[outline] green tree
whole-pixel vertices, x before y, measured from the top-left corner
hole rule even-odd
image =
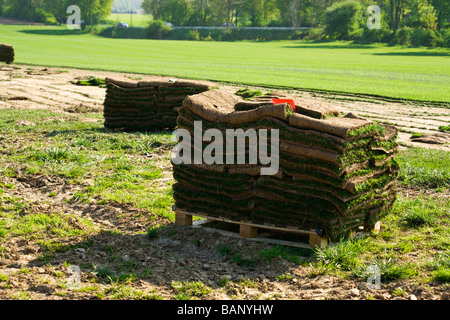
[[[227,32],[232,23],[237,23],[237,16],[242,8],[243,6],[243,0],[210,0],[211,6],[211,21],[213,25],[221,25],[226,22]]]
[[[166,11],[166,9],[167,1],[163,0],[144,0],[142,3],[141,7],[144,11],[144,12],[148,14],[152,14],[152,15],[155,20],[161,19],[163,15],[164,11]]]
[[[325,30],[326,34],[335,39],[344,39],[348,37],[352,32],[358,28],[359,24],[359,18],[361,14],[361,6],[359,2],[352,0],[346,0],[348,1],[338,2],[334,3],[331,7],[327,8],[325,19],[325,23],[326,25]]]
[[[435,8],[436,12],[437,21],[437,25],[438,29],[443,29],[450,18],[450,4],[448,0],[430,0],[430,4]]]
[[[91,25],[98,25],[99,21],[104,19],[108,17],[111,13],[112,8],[113,0],[70,0],[67,4],[79,6],[81,11],[81,18],[86,24]]]
[[[207,24],[208,17],[210,16],[211,10],[210,5],[210,1],[208,0],[195,0],[191,1],[191,8],[189,16],[189,24],[191,25],[202,26]]]
[[[68,1],[66,0],[44,0],[42,6],[43,10],[51,14],[55,17],[59,24],[65,23],[65,19],[67,15],[66,11],[68,6]]]
[[[168,21],[174,24],[175,25],[181,25],[188,16],[189,10],[189,3],[185,0],[170,0],[166,1],[165,9],[163,13],[162,17],[164,21]]]
[[[395,33],[398,29],[400,25],[400,23],[404,16],[407,5],[407,0],[389,0],[388,4],[389,8],[389,21],[390,29]]]

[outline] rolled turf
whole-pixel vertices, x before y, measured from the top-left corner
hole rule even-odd
[[[104,103],[104,109],[105,127],[109,129],[120,129],[124,131],[150,131],[162,129],[173,129],[176,125],[176,120],[178,115],[177,109],[182,106],[184,100],[188,95],[197,94],[216,86],[214,83],[203,81],[198,81],[164,78],[147,78],[140,81],[133,81],[129,79],[118,79],[105,78],[106,91],[106,95]]]
[[[255,129],[260,139],[261,129],[279,129],[279,169],[275,175],[261,175],[261,169],[265,166],[259,161],[255,164],[227,164],[224,158],[220,164],[194,164],[188,163],[172,164],[176,183],[173,187],[176,206],[181,209],[234,219],[263,224],[271,224],[281,227],[296,227],[302,229],[320,229],[332,240],[337,240],[364,225],[372,225],[386,214],[391,208],[396,196],[396,180],[399,167],[395,159],[397,152],[397,131],[395,127],[375,123],[351,114],[342,117],[338,110],[329,105],[309,100],[289,97],[277,92],[245,98],[236,94],[215,89],[187,97],[178,112],[177,126],[194,134],[194,121],[201,121],[203,133],[209,129],[218,129],[225,138],[227,129]],[[287,103],[274,103],[273,99],[294,101],[295,110]],[[249,140],[246,140],[246,147],[241,151],[248,157],[250,148]],[[200,148],[192,141],[191,154]],[[200,144],[203,152],[209,145],[206,140]]]
[[[6,44],[0,43],[0,61],[6,62],[8,64],[12,64],[14,60],[15,56],[14,50],[12,46]]]

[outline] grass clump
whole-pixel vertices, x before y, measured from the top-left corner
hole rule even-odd
[[[262,260],[269,261],[274,258],[279,257],[294,263],[300,264],[304,261],[300,257],[308,257],[313,255],[314,251],[311,249],[298,248],[288,247],[279,245],[266,249],[265,249],[260,252],[260,256]]]
[[[341,239],[339,242],[333,245],[330,245],[324,248],[315,248],[315,257],[319,262],[321,264],[331,269],[351,270],[358,265],[359,261],[358,257],[366,250],[367,246],[367,239],[351,239],[347,240]]]
[[[434,272],[433,277],[434,275],[434,280],[439,283],[450,283],[450,251],[446,251],[446,252],[438,254],[434,259],[430,265],[431,268]]]
[[[242,96],[245,100],[250,100],[256,96],[261,96],[264,94],[259,90],[251,90],[248,88],[243,88],[245,89],[241,89],[234,93],[237,95],[238,95]]]
[[[156,226],[150,227],[147,230],[147,237],[150,239],[154,239],[158,237],[161,232],[162,228],[164,228],[163,226],[157,225]]]
[[[428,198],[422,197],[411,199],[399,197],[393,206],[392,213],[398,216],[400,225],[409,228],[434,227],[442,224],[445,225],[449,217],[450,202],[447,200],[436,200],[432,201]]]
[[[367,279],[372,273],[368,272],[370,271],[377,270],[379,278],[382,282],[386,282],[398,280],[403,279],[407,279],[417,275],[417,270],[415,266],[410,263],[406,264],[402,264],[398,263],[396,259],[391,257],[387,259],[377,258],[363,265],[358,267],[353,270],[353,275],[357,277]]]
[[[241,266],[251,267],[255,267],[258,264],[259,260],[257,257],[251,256],[244,256],[242,252],[238,252],[233,255],[233,262]]]
[[[47,162],[61,162],[65,160],[68,160],[74,157],[74,154],[70,151],[68,147],[64,149],[65,148],[55,147],[51,147],[40,151],[37,151],[34,155],[34,160],[36,161]]]
[[[172,281],[171,285],[177,294],[175,298],[178,300],[187,300],[192,299],[199,298],[211,292],[211,288],[199,281],[195,282],[185,281]]]
[[[76,85],[85,86],[96,86],[105,87],[105,79],[93,77],[94,76],[89,76],[87,80],[80,80],[76,81]]]
[[[397,157],[397,160],[400,166],[400,170],[398,178],[399,182],[405,186],[411,187],[428,188],[436,189],[437,188],[450,188],[450,168],[448,165],[450,162],[450,152],[446,151],[430,149],[412,148],[407,150],[401,151]]]

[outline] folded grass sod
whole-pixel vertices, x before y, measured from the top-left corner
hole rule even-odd
[[[194,212],[200,212],[232,219],[271,224],[282,227],[297,227],[303,229],[321,229],[333,241],[366,224],[373,224],[389,211],[396,196],[396,183],[399,167],[395,159],[397,151],[397,131],[395,127],[381,125],[367,120],[350,116],[341,117],[330,105],[320,105],[313,101],[294,99],[295,110],[288,104],[272,104],[272,98],[290,99],[286,96],[275,93],[263,95],[242,90],[235,94],[218,90],[210,90],[199,94],[188,96],[178,110],[177,126],[194,134],[194,121],[201,121],[203,134],[207,129],[218,129],[226,146],[226,129],[255,129],[256,135],[260,138],[261,129],[279,129],[280,148],[278,158],[280,170],[273,176],[261,176],[261,163],[245,164],[226,163],[226,153],[223,158],[223,164],[202,165],[181,164],[173,166],[174,178],[177,182],[174,186],[174,197],[176,205],[180,208]],[[202,141],[201,146],[196,146],[191,138],[191,156],[196,151],[203,152],[208,145],[209,141]],[[245,139],[245,147],[241,151],[248,158],[251,149],[249,139]],[[234,152],[239,151],[235,145]]]
[[[14,50],[12,46],[6,44],[0,43],[0,61],[6,62],[8,64],[12,64],[14,60],[15,55]]]
[[[76,83],[76,85],[85,86],[94,86],[105,87],[105,80],[101,78],[96,78],[91,76],[86,80],[78,80]]]
[[[187,95],[200,93],[215,86],[215,84],[202,81],[188,81],[177,79],[171,79],[149,78],[139,81],[132,81],[128,79],[115,79],[105,78],[106,96],[104,102],[104,109],[105,127],[111,129],[121,129],[125,131],[142,131],[155,130],[175,127],[178,114],[176,110],[182,106],[183,101]]]

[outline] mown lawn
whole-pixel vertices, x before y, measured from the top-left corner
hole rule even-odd
[[[15,26],[0,25],[1,42],[13,45],[16,53],[16,63],[64,67],[70,67],[163,75],[274,87],[288,87],[304,89],[333,91],[367,95],[377,95],[394,98],[444,102],[448,104],[450,100],[448,86],[450,82],[450,49],[411,48],[381,45],[362,45],[345,42],[319,43],[290,41],[256,42],[169,41],[161,40],[111,39],[57,27]]]

